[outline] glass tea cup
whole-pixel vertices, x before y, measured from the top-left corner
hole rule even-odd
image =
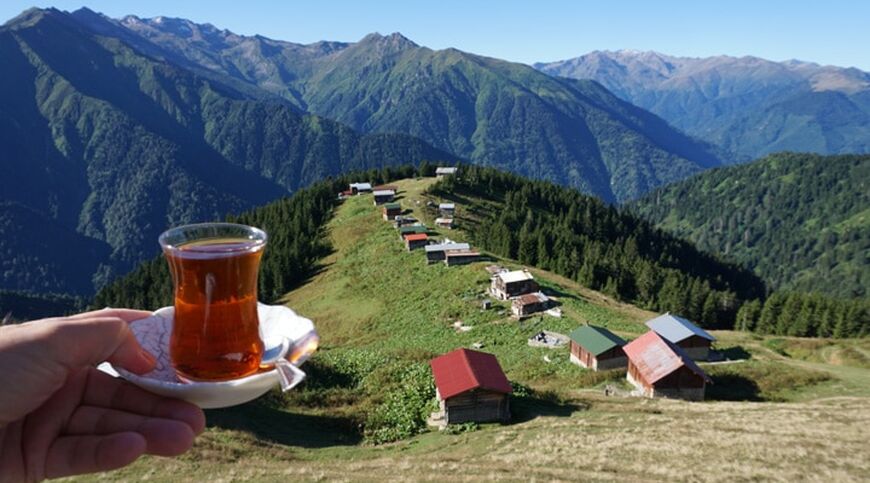
[[[260,261],[267,242],[267,234],[258,228],[230,223],[203,223],[173,228],[160,235],[159,241],[169,266],[174,286],[174,322],[170,340],[170,359],[180,379],[195,381],[220,381],[240,378],[257,372],[263,363],[265,350],[258,319],[257,283]],[[278,355],[284,357],[285,350]]]

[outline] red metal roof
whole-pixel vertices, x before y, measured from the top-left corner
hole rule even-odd
[[[404,238],[409,241],[415,241],[426,240],[428,239],[428,235],[424,233],[412,233],[410,234],[406,234],[405,233]]]
[[[477,388],[508,394],[512,393],[512,388],[508,380],[494,355],[488,353],[464,349],[458,349],[438,357],[430,361],[435,381],[441,399],[446,399]]]
[[[625,345],[623,349],[629,359],[636,367],[646,381],[651,385],[684,366],[705,379],[708,383],[712,382],[705,372],[680,348],[662,337],[654,331],[650,331]]]

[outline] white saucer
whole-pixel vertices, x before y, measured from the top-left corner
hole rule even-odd
[[[97,368],[116,377],[120,376],[134,384],[155,394],[187,400],[205,409],[234,406],[255,399],[281,383],[277,369],[260,372],[243,378],[218,382],[181,382],[171,365],[169,357],[169,341],[172,330],[174,307],[164,307],[154,312],[152,316],[132,322],[131,328],[141,345],[157,358],[157,365],[153,371],[142,375],[136,375],[107,363],[102,364]],[[288,339],[292,345],[286,359],[298,367],[317,349],[318,338],[311,320],[298,316],[294,311],[284,306],[272,306],[259,303],[258,310],[261,332],[268,351],[271,341]]]

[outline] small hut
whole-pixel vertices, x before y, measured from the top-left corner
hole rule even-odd
[[[497,298],[501,300],[506,300],[520,295],[537,292],[539,287],[531,273],[525,270],[517,270],[515,271],[496,273],[491,279],[491,283],[490,292]]]
[[[384,220],[390,221],[394,220],[397,216],[401,215],[402,209],[400,203],[385,203],[382,208],[383,216]]]
[[[441,227],[439,228],[452,229],[454,226],[454,219],[452,218],[447,218],[439,217],[441,218],[436,218],[435,222],[436,226]]]
[[[455,212],[455,203],[440,203],[438,206],[439,211],[443,217],[448,217],[452,218]]]
[[[640,337],[627,344],[623,348],[628,360],[627,380],[639,390],[645,397],[661,397],[691,400],[704,400],[705,385],[712,382],[708,375],[691,359],[685,351],[653,331],[649,331]]]
[[[532,293],[526,294],[514,298],[512,302],[511,310],[514,317],[520,319],[531,315],[535,313],[546,311],[549,307],[550,301],[548,297],[541,292],[536,292]]]
[[[471,248],[469,244],[465,243],[454,243],[450,242],[448,243],[444,243],[433,245],[429,245],[425,247],[427,262],[428,264],[444,261],[446,257],[446,252],[454,250],[470,250]]]
[[[392,202],[395,196],[395,191],[391,190],[374,190],[373,193],[374,205],[380,205]]]
[[[462,348],[445,354],[430,361],[436,388],[436,394],[443,417],[447,425],[466,422],[506,422],[510,420],[509,398],[512,391],[512,387],[494,355],[488,353]]]
[[[410,225],[408,226],[402,226],[398,228],[400,239],[404,242],[404,236],[410,234],[415,234],[426,233],[429,231],[425,225]]]
[[[442,178],[448,176],[455,175],[459,169],[456,167],[437,167],[436,170],[436,178]]]
[[[465,250],[451,250],[445,251],[445,257],[444,261],[446,266],[464,265],[478,261],[480,258],[480,253],[469,249]]]
[[[686,319],[672,314],[668,312],[646,322],[648,327],[672,343],[682,348],[692,359],[704,361],[708,359],[711,346],[716,338]]]
[[[412,251],[419,248],[424,247],[428,245],[428,235],[425,233],[412,233],[404,235],[405,244],[408,251]]]
[[[627,359],[623,347],[627,342],[605,328],[591,325],[585,325],[577,328],[570,335],[570,358],[571,362],[596,371],[618,368],[627,366]]]
[[[390,190],[395,192],[396,194],[399,190],[399,187],[396,185],[377,185],[379,186],[375,186],[371,189],[374,191],[383,190]]]
[[[418,220],[412,216],[408,215],[397,215],[394,220],[394,224],[396,228],[400,228],[403,226],[407,226],[412,225],[418,222]]]
[[[372,187],[370,183],[365,183],[362,182],[358,183],[349,183],[349,189],[353,195],[356,195],[372,191]]]

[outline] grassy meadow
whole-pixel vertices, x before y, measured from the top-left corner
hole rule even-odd
[[[177,459],[144,458],[125,470],[98,476],[107,480],[195,481],[276,480],[347,481],[419,480],[680,480],[861,480],[870,475],[870,444],[866,432],[870,418],[870,340],[816,340],[761,336],[730,331],[713,331],[730,362],[702,365],[714,379],[705,403],[603,396],[604,384],[624,385],[624,371],[594,373],[569,363],[567,349],[530,348],[525,341],[541,329],[566,333],[584,322],[602,325],[629,339],[646,331],[642,322],[655,314],[616,301],[559,276],[532,269],[543,288],[560,302],[564,317],[534,317],[519,323],[509,318],[508,304],[496,301],[488,311],[480,306],[490,279],[484,267],[492,262],[519,269],[514,262],[494,259],[460,267],[426,266],[422,250],[407,253],[395,230],[383,219],[369,196],[350,198],[338,209],[328,228],[334,248],[313,278],[281,301],[315,321],[322,338],[322,348],[306,366],[310,380],[286,396],[276,392],[239,407],[208,412],[209,427],[190,453]],[[507,425],[464,426],[441,432],[427,430],[422,422],[432,409],[434,390],[426,361],[437,354],[474,344],[497,355],[510,380],[518,385],[513,403],[514,423]],[[436,215],[424,192],[432,179],[399,181],[401,204],[430,226]],[[464,240],[461,228],[441,232],[455,240]]]

